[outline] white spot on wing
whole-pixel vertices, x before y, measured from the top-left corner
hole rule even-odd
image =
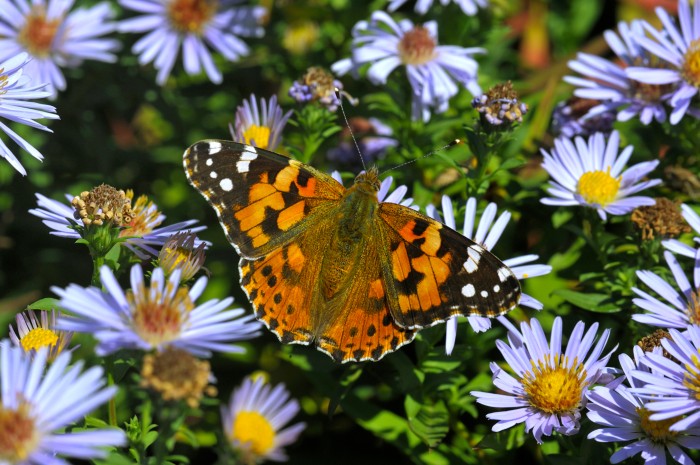
[[[208,158],[205,163],[206,163],[206,166],[211,166],[213,164],[213,160],[212,158]]]
[[[222,144],[219,142],[215,141],[212,141],[208,142],[208,149],[209,153],[213,154],[218,153],[222,148]]]
[[[258,153],[257,155],[257,151],[254,147],[247,145],[246,145],[240,157],[241,160],[250,161],[257,159]]]
[[[233,184],[230,178],[224,178],[219,182],[220,188],[227,192],[231,191],[233,188]]]
[[[497,293],[500,291],[500,287],[499,285],[495,285],[493,288],[493,290],[496,294]]]
[[[216,179],[218,176],[217,172],[216,171],[212,171],[210,172],[210,176],[212,179]]]
[[[236,164],[237,171],[240,173],[247,173],[249,170],[250,161],[238,161]]]
[[[505,282],[511,275],[511,273],[510,269],[504,266],[497,271],[497,273],[501,282]]]
[[[475,295],[476,291],[473,285],[471,284],[466,284],[462,289],[462,294],[467,297],[472,297]]]
[[[488,292],[484,290],[485,291],[481,291],[480,295],[484,298],[488,297]]]

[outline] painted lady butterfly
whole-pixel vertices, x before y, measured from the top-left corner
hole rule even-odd
[[[352,188],[346,189],[329,175],[282,155],[236,142],[208,140],[195,143],[184,153],[184,166],[188,179],[216,211],[227,237],[240,256],[241,284],[253,305],[257,317],[285,343],[312,344],[339,362],[377,360],[412,340],[417,330],[442,322],[454,315],[475,315],[493,317],[503,314],[518,304],[521,294],[519,282],[509,268],[484,248],[437,221],[401,205],[378,201],[377,195],[380,185],[376,168],[358,175]]]

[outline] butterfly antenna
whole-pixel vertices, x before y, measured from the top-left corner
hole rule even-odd
[[[429,152],[416,159],[409,160],[386,170],[382,171],[380,175],[385,173],[415,162],[420,159],[426,158],[431,156],[439,152],[450,148],[463,142],[461,139],[454,139],[450,143]]]
[[[340,89],[336,87],[335,90],[336,96],[339,102],[339,105],[345,122],[362,163],[363,168],[366,172],[367,169],[362,152],[359,145],[357,140],[354,134],[348,119],[342,102],[343,93],[341,93]]]

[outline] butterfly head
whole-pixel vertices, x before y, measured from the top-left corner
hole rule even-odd
[[[379,173],[377,167],[373,166],[366,171],[359,174],[355,179],[354,185],[355,185],[357,189],[364,191],[368,193],[376,194],[379,190],[381,185],[379,178]]]

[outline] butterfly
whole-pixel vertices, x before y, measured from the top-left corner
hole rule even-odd
[[[241,143],[218,140],[205,140],[193,144],[184,154],[183,164],[188,179],[214,209],[228,239],[240,256],[240,282],[254,308],[255,314],[283,343],[312,344],[338,362],[376,360],[412,341],[418,330],[442,322],[455,315],[496,317],[516,307],[521,295],[519,281],[508,267],[483,247],[437,221],[410,208],[398,204],[378,201],[380,183],[377,168],[371,168],[357,176],[352,187],[347,189],[331,176],[289,157]]]

